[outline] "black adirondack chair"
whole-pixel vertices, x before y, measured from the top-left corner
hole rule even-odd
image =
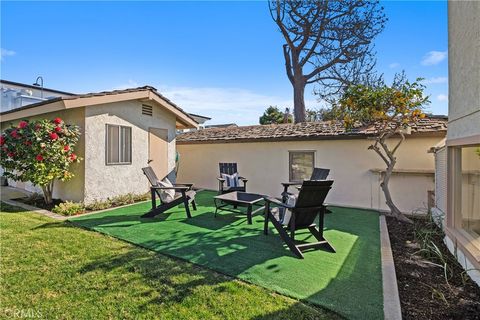
[[[326,180],[330,172],[330,169],[320,168],[314,168],[310,178],[310,180]],[[288,192],[288,188],[292,186],[299,186],[303,184],[300,182],[286,182],[282,183],[282,184],[284,188],[282,194],[282,198],[285,203],[287,197],[293,193]]]
[[[143,173],[145,174],[149,181],[151,185],[151,193],[152,209],[141,217],[144,218],[151,218],[168,210],[183,203],[184,204],[186,213],[188,218],[191,218],[191,215],[189,205],[191,203],[193,210],[196,210],[195,196],[195,192],[193,189],[193,184],[173,184],[173,187],[164,187],[158,184],[159,179],[157,177],[152,167],[148,166],[149,167],[142,168]],[[162,202],[160,195],[160,190],[164,190],[167,189],[175,189],[175,195],[172,201],[168,202]],[[157,207],[156,202],[156,198],[157,194],[160,201],[160,203]]]
[[[324,218],[326,209],[324,201],[333,183],[333,180],[305,180],[301,187],[295,205],[288,205],[274,198],[269,197],[265,197],[265,211],[264,234],[268,235],[268,224],[270,220],[277,230],[280,236],[294,254],[298,257],[304,259],[302,252],[309,249],[318,249],[323,248],[331,252],[335,252],[335,250],[323,236]],[[295,232],[302,229],[308,229],[318,242],[310,243],[296,243],[295,238]],[[291,209],[291,217],[287,224],[284,224],[284,220],[287,209]],[[318,215],[319,225],[318,230],[315,221]],[[274,207],[279,208],[274,211]]]
[[[226,174],[231,175],[235,173],[238,173],[237,164],[238,163],[219,163],[220,176],[217,178],[219,182],[219,194],[222,194],[230,192],[237,191],[246,192],[246,185],[248,181],[246,178],[239,176],[239,179],[242,180],[243,185],[241,186],[227,186],[226,183],[225,179],[222,178],[222,174]]]

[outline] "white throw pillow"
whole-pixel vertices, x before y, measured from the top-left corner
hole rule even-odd
[[[174,200],[175,196],[175,189],[159,189],[160,197],[162,202],[164,203],[168,203]],[[172,183],[168,180],[168,178],[163,179],[165,180],[159,181],[157,182],[159,186],[164,187],[173,187]]]
[[[239,185],[239,177],[238,173],[235,173],[231,175],[226,174],[222,174],[222,178],[225,179],[226,182],[228,187],[238,187]]]
[[[284,215],[283,219],[282,224],[286,226],[289,222],[291,218],[292,215],[292,211],[289,209],[287,209]],[[289,195],[286,201],[287,206],[288,205],[295,206],[297,198],[297,196],[295,195]]]

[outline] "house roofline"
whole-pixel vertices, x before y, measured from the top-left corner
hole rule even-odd
[[[42,89],[42,87],[37,86],[28,84],[22,83],[6,80],[0,79],[0,83],[8,84],[12,85],[25,87],[33,89]],[[74,93],[69,92],[43,87],[44,92],[45,91],[62,94],[69,95],[77,95]]]
[[[10,110],[0,113],[2,117],[2,122],[17,120],[22,118],[39,115],[46,113],[62,110],[115,102],[133,100],[147,100],[154,101],[171,112],[176,115],[177,121],[185,128],[197,128],[198,124],[194,118],[167,98],[158,93],[155,88],[148,86],[122,90],[107,91],[96,93],[91,93],[66,97],[59,97],[41,102]],[[44,108],[39,109],[42,105]]]

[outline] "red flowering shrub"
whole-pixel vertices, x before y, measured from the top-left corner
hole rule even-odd
[[[17,181],[29,181],[42,188],[46,203],[52,203],[52,198],[53,186],[56,179],[63,181],[71,179],[73,175],[70,171],[70,165],[81,160],[74,152],[74,146],[78,141],[80,134],[78,126],[66,125],[61,118],[56,118],[52,120],[21,121],[17,126],[13,126],[5,130],[0,137],[0,165],[7,171],[3,174],[7,177]]]
[[[49,133],[49,136],[51,140],[57,140],[59,137],[57,133],[53,132]]]

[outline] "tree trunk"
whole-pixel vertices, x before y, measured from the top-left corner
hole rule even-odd
[[[304,80],[300,79],[294,79],[294,81],[292,82],[294,94],[294,119],[295,123],[305,122],[307,120],[305,119],[306,113],[304,97],[305,86],[306,84]]]
[[[405,222],[412,223],[412,221],[403,214],[394,203],[389,189],[389,181],[395,165],[396,164],[396,160],[392,160],[388,166],[384,176],[381,184],[380,185],[384,193],[386,201],[387,206],[389,207],[391,211],[391,215],[397,219],[397,220]]]
[[[47,204],[51,204],[53,201],[53,181],[48,184],[43,186],[42,185],[42,189],[45,203]]]

